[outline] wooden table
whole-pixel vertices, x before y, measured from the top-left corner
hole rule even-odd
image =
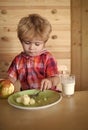
[[[36,130],[88,130],[88,91],[78,91],[80,92],[75,92],[74,96],[72,96],[69,98],[62,98],[61,102],[51,107],[39,110],[24,110],[16,108],[13,107],[9,105],[6,99],[0,99],[0,130]]]

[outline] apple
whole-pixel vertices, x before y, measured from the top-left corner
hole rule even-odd
[[[2,79],[4,80],[0,80],[0,98],[6,98],[11,95],[14,91],[14,85],[13,84],[10,80],[6,79]]]

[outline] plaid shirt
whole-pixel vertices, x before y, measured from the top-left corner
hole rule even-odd
[[[59,74],[57,67],[57,64],[54,58],[50,53],[51,52],[45,51],[44,52],[37,56],[29,56],[27,55],[23,52],[22,52],[14,58],[14,59],[8,70],[8,75],[16,80],[18,80],[19,79],[21,84],[22,90],[33,89],[39,89],[40,87],[41,80],[48,77],[54,76],[58,74]]]

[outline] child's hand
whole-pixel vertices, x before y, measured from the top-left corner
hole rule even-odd
[[[43,79],[41,82],[41,88],[39,89],[44,90],[48,89],[52,87],[52,82],[48,79]]]

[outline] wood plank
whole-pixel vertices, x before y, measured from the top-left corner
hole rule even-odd
[[[69,24],[52,24],[52,30],[57,31],[68,31],[66,32],[70,31],[71,27],[70,28]],[[4,26],[0,26],[0,31],[1,29],[0,33],[0,35],[3,30],[6,34],[7,31],[8,33],[11,32],[16,32],[17,27],[16,23],[15,26],[11,25],[13,26],[6,25],[6,27],[4,23]],[[51,23],[51,22],[50,21],[50,23]]]
[[[10,0],[0,0],[0,5],[3,6],[58,6],[56,5],[63,6],[70,6],[70,0],[62,0],[64,1],[60,0],[47,0],[49,1],[45,0],[36,0],[38,1],[34,0],[30,1],[32,0],[14,0],[16,1]]]
[[[86,0],[84,1],[82,0],[82,60],[81,65],[82,63],[81,72],[82,70],[81,81],[81,90],[88,90],[88,1]]]
[[[71,3],[72,6],[70,7],[72,7],[71,10],[72,17],[71,18],[72,23],[71,26],[72,30],[71,28],[72,36],[71,35],[72,42],[72,46],[71,51],[72,49],[71,53],[72,51],[71,58],[71,72],[75,74],[76,78],[76,90],[81,90],[81,70],[80,72],[81,68],[81,0],[72,0]]]
[[[0,14],[1,15],[0,20],[0,26],[6,26],[10,25],[8,26],[17,25],[20,19],[25,16],[28,16],[28,14],[35,13],[37,13],[49,20],[51,23],[52,24],[62,24],[60,25],[65,24],[70,24],[70,11],[69,9],[65,9],[61,10],[63,9],[58,9],[56,14],[52,14],[50,9],[44,9],[46,10],[42,9],[25,9],[25,12],[22,8],[22,10],[17,10],[18,9],[14,10],[7,10],[7,13],[5,14]]]

